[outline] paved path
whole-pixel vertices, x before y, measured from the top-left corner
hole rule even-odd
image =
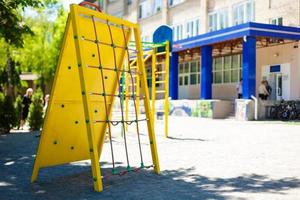
[[[288,199],[295,200],[300,199],[300,125],[253,122],[241,122],[217,120],[208,120],[193,118],[174,118],[170,118],[170,139],[162,138],[162,126],[158,123],[157,138],[162,174],[158,176],[150,170],[137,173],[131,173],[121,177],[106,178],[104,182],[105,188],[102,193],[93,192],[89,162],[85,161],[41,170],[37,183],[29,184],[34,156],[38,140],[33,133],[21,133],[0,136],[0,199],[109,199],[147,199],[151,200],[162,199],[252,199]],[[114,146],[118,166],[126,166],[124,148],[121,137],[117,135],[114,138]],[[140,164],[135,134],[129,134],[128,136],[131,166]],[[111,166],[109,147],[107,142],[101,159],[104,175],[109,175]],[[150,158],[149,147],[146,134],[143,130],[142,140],[144,157],[146,164],[150,164]]]

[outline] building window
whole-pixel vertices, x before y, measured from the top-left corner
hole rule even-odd
[[[222,9],[224,10],[217,11],[209,14],[209,19],[208,17],[209,23],[208,21],[209,27],[209,31],[214,31],[228,27],[228,9]]]
[[[283,24],[283,18],[281,17],[277,18],[274,18],[270,19],[270,24],[272,24],[282,26]]]
[[[199,60],[193,60],[191,61],[179,63],[179,86],[185,86],[192,85],[196,85],[200,83],[200,64]]]
[[[210,32],[212,31],[216,31],[218,28],[218,20],[217,15],[218,17],[217,13],[210,13],[208,19],[209,17],[209,24],[208,22],[209,26],[209,30]]]
[[[248,1],[245,1],[241,3],[237,4],[233,6],[233,25],[236,25],[245,23],[251,21],[253,21],[255,17],[254,16],[254,1],[252,0]]]
[[[183,39],[183,25],[181,24],[177,25],[176,24],[173,28],[173,35],[174,41],[180,40]]]
[[[231,58],[233,57],[229,56],[225,56],[227,57],[224,57],[224,66],[223,81],[225,83],[230,83],[231,81]]]
[[[162,4],[162,0],[155,0],[154,2],[153,13],[159,12],[161,10]]]
[[[217,84],[230,83],[235,83],[239,81],[241,77],[241,67],[242,63],[241,59],[241,55],[229,55],[231,56],[218,57],[213,59],[213,83]]]
[[[183,0],[168,0],[169,6],[170,7],[174,6],[183,2],[185,1]]]
[[[219,24],[218,22],[219,27],[217,28],[222,29],[229,27],[228,26],[228,19],[229,21],[228,14],[228,9],[223,9],[225,10],[221,10],[218,14],[219,14]]]
[[[187,22],[186,25],[186,33],[185,38],[187,38],[195,36],[199,34],[199,19],[195,19],[197,20],[192,20]]]
[[[188,20],[186,22],[179,24],[173,26],[173,40],[175,41],[187,38],[192,37],[199,35],[200,31],[200,21],[197,17],[196,19]]]
[[[141,19],[147,17],[151,15],[151,5],[149,0],[147,0],[142,2],[141,2],[139,6],[139,19]]]

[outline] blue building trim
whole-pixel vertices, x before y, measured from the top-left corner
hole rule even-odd
[[[300,40],[300,28],[294,27],[282,26],[267,24],[256,23],[252,22],[247,22],[249,23],[242,24],[235,26],[216,31],[181,40],[175,41],[173,47],[173,51],[180,51],[192,48],[199,47],[206,45],[210,45],[216,43],[222,42],[233,39],[242,38],[245,36],[256,37],[268,37],[285,39],[294,40]]]
[[[244,38],[243,45],[243,53],[242,74],[242,80],[243,78],[242,87],[242,95],[243,99],[250,99],[251,95],[256,96],[256,39],[255,37],[251,37],[247,36],[249,37]]]
[[[169,96],[170,96],[172,100],[174,100],[178,99],[178,92],[179,88],[178,83],[178,52],[173,52],[171,55],[170,61],[169,76]]]
[[[173,31],[171,27],[167,25],[163,25],[159,26],[154,32],[153,35],[153,42],[156,43],[162,43],[166,41],[169,41],[170,45],[170,51],[172,51],[173,43]]]
[[[200,98],[203,99],[211,99],[212,97],[212,63],[213,59],[212,54],[212,46],[203,46],[201,49],[201,87]]]

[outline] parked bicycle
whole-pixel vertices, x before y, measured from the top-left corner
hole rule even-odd
[[[282,100],[279,104],[274,105],[271,109],[270,116],[273,119],[278,119],[283,121],[296,120],[300,115],[300,111],[297,107],[297,102],[295,101],[286,101]]]

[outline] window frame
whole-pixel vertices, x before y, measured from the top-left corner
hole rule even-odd
[[[208,30],[209,32],[214,31],[220,30],[225,28],[229,27],[229,11],[227,7],[225,8],[211,12],[208,15]]]
[[[218,13],[215,11],[208,14],[208,31],[210,32],[218,30]]]
[[[212,72],[213,76],[213,84],[219,85],[230,84],[234,84],[238,83],[242,75],[241,73],[242,69],[242,55],[240,54],[231,54],[233,55],[229,55],[216,57],[213,58],[213,68]],[[221,68],[216,70],[216,59],[221,59]],[[225,67],[225,58],[227,58],[230,57],[230,67],[228,68]],[[221,73],[221,80],[220,82],[216,82],[216,73]],[[237,66],[239,67],[234,66],[233,58],[234,56],[238,56],[237,62]],[[227,73],[229,73],[229,81],[225,81],[226,72]],[[234,72],[237,73],[237,79],[235,80],[233,80],[233,74]]]
[[[173,40],[175,41],[182,40],[184,38],[183,35],[183,24],[181,23],[179,24],[173,25]]]
[[[254,0],[247,0],[233,5],[232,8],[232,24],[233,26],[249,22],[255,20],[255,5]],[[243,14],[240,16],[241,12]],[[249,7],[250,11],[248,9]],[[249,6],[250,4],[250,8]]]
[[[170,8],[180,4],[186,1],[184,0],[168,0],[168,7]]]
[[[200,59],[194,59],[192,60],[181,62],[178,63],[178,86],[195,86],[200,84],[201,76]],[[195,83],[192,84],[191,81],[191,76],[193,76],[196,75],[196,79]],[[193,71],[192,73],[192,63],[195,63],[196,71]],[[186,63],[188,66],[188,71],[184,70],[186,69]],[[185,79],[186,77],[188,81],[186,85],[185,83]],[[180,67],[182,64],[182,71],[181,73]],[[182,84],[180,84],[181,82],[182,80]]]
[[[178,64],[178,85],[181,86],[189,86],[189,79],[190,66],[189,62],[182,62]],[[185,71],[185,67],[187,63],[188,65],[188,69],[189,71],[187,72]],[[182,65],[182,73],[180,70],[180,65]],[[187,84],[185,84],[185,79],[187,76]],[[180,84],[180,79],[182,80],[182,84]]]
[[[275,25],[279,26],[283,26],[283,17],[274,17],[276,18],[271,18],[269,19],[269,23]]]

